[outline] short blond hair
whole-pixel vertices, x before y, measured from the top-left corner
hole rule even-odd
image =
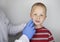
[[[31,10],[32,12],[33,7],[36,6],[40,6],[45,8],[45,11],[47,11],[47,10],[46,6],[42,3],[40,2],[36,2],[38,3],[33,4]]]

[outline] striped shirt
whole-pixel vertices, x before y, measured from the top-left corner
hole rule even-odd
[[[47,29],[45,27],[41,27],[43,28],[36,29],[36,33],[35,34],[30,41],[31,42],[54,42],[54,39],[51,32]]]

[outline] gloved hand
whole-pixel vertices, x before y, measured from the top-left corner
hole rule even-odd
[[[30,39],[31,39],[35,32],[34,24],[32,20],[30,20],[26,25],[23,31],[24,36],[25,35]]]

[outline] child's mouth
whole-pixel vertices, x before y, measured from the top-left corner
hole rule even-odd
[[[41,22],[36,20],[37,24],[38,23]]]

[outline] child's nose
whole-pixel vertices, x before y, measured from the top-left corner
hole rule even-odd
[[[40,19],[40,16],[37,16],[37,19]]]

